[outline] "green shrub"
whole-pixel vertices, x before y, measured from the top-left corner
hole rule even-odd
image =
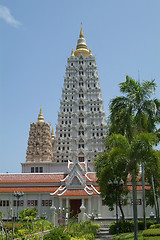
[[[153,236],[155,237],[152,236],[150,237],[143,237],[143,240],[160,240],[160,237],[158,236]]]
[[[144,222],[142,221],[137,221],[138,223],[138,230],[144,230]]]
[[[95,240],[95,236],[92,234],[86,234],[85,236],[79,237],[72,237],[71,240]]]
[[[153,236],[151,237],[158,236],[159,236],[159,240],[160,238],[160,229],[148,229],[144,231],[143,231],[142,235],[144,236],[142,237],[150,237]]]
[[[95,236],[97,233],[97,231],[99,228],[100,227],[99,224],[95,224],[89,221],[85,221],[87,222],[74,223],[68,226],[68,230],[71,236],[74,237],[82,237],[87,235],[85,234],[93,234]]]
[[[148,221],[146,222],[147,228],[147,229],[150,228],[151,224],[152,225],[157,223],[154,221]]]
[[[109,231],[111,234],[115,234],[116,232],[116,226],[115,222],[113,222],[110,224]]]
[[[25,221],[26,219],[30,219],[31,220],[35,218],[36,218],[38,211],[39,210],[35,207],[33,208],[28,208],[23,210],[19,212],[19,218],[21,221]]]
[[[24,229],[19,229],[18,232],[18,237],[22,237],[26,235],[27,233],[28,232]]]
[[[150,228],[151,229],[160,228],[160,224],[153,224],[155,225],[151,225]]]
[[[129,221],[126,221],[122,222],[124,221],[119,221],[118,225],[119,227],[119,233],[121,233],[132,232],[134,229],[134,223]],[[112,234],[116,234],[116,223],[114,222],[110,224],[110,227],[109,232]]]
[[[58,228],[59,227],[55,227],[49,234],[44,235],[43,239],[46,240],[70,240],[71,238],[68,233],[65,229],[64,227]]]
[[[53,226],[52,226],[51,222],[50,222],[46,220],[37,220],[39,221],[35,221],[34,224],[34,230],[38,232],[39,231],[52,229]]]
[[[132,221],[119,221],[118,225],[119,227],[119,233],[123,233],[132,232],[134,231],[134,222]],[[110,227],[109,232],[112,234],[116,234],[116,223],[114,222],[110,224]],[[138,221],[138,230],[144,230],[144,222],[142,221]],[[153,226],[153,221],[147,221],[146,226],[147,224],[147,230],[152,224]]]
[[[138,230],[144,230],[144,222],[142,221],[138,221]],[[152,221],[147,221],[146,224],[147,229],[152,225],[155,223]]]

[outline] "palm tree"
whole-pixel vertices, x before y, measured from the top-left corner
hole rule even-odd
[[[126,76],[126,81],[119,84],[120,86],[120,91],[125,96],[117,97],[111,100],[110,107],[110,111],[111,113],[109,118],[110,122],[110,133],[119,133],[127,137],[130,142],[137,133],[145,131],[150,132],[157,131],[156,126],[157,123],[160,123],[160,100],[156,99],[157,98],[152,99],[151,97],[154,93],[156,88],[155,80],[149,81],[143,81],[142,84],[138,81],[136,81],[128,76]]]
[[[151,189],[147,191],[147,204],[153,206],[151,207],[155,207],[156,219],[157,223],[159,223],[159,204],[158,199],[160,196],[160,191],[159,187],[160,183],[160,151],[156,150],[155,149],[153,156],[153,161],[152,158],[149,165],[148,163],[146,167],[145,165],[145,172],[146,178],[147,178],[150,185],[151,185]],[[156,163],[153,165],[152,161]]]
[[[123,96],[114,98],[110,104],[110,111],[111,113],[109,119],[110,129],[110,133],[119,133],[127,137],[130,143],[131,143],[136,135],[140,132],[154,132],[158,134],[159,132],[156,127],[157,123],[160,123],[160,102],[157,98],[153,99],[150,97],[154,94],[156,87],[155,80],[149,81],[143,81],[142,84],[138,81],[136,81],[128,76],[126,76],[126,81],[121,83],[120,84],[120,91],[125,95]],[[144,173],[143,162],[142,164],[142,174],[143,196],[143,206],[144,224],[146,227],[145,214],[145,188]],[[136,195],[136,172],[134,171],[132,172],[133,188],[133,192],[134,198]],[[133,203],[134,207],[135,218],[137,217],[136,210],[136,201]]]
[[[105,143],[106,151],[98,156],[95,160],[95,168],[97,173],[98,181],[102,197],[103,197],[106,204],[109,208],[111,210],[115,209],[114,208],[114,204],[118,203],[118,205],[120,209],[122,217],[123,222],[125,219],[124,213],[122,207],[122,201],[124,197],[128,195],[128,190],[125,186],[127,185],[128,167],[129,151],[129,144],[127,139],[123,136],[119,134],[113,134],[107,139]]]
[[[110,135],[106,141],[105,145],[106,149],[104,153],[100,154],[95,160],[95,168],[96,170],[101,193],[105,200],[105,203],[113,210],[113,204],[118,203],[123,219],[124,217],[123,210],[121,204],[121,200],[128,194],[127,183],[127,178],[128,174],[132,174],[133,188],[134,195],[136,193],[135,186],[136,186],[135,182],[134,182],[138,173],[138,167],[140,163],[140,159],[145,165],[147,169],[152,165],[156,165],[160,159],[160,154],[155,155],[155,151],[153,150],[153,146],[157,143],[158,139],[155,134],[151,133],[140,133],[135,137],[131,143],[129,143],[128,139],[124,136],[120,134],[114,134]],[[137,217],[134,223],[135,229],[135,240],[137,240]],[[134,204],[134,215],[136,210]],[[134,173],[136,177],[133,177]]]

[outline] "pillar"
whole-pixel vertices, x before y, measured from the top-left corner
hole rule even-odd
[[[88,215],[91,216],[91,205],[92,207],[91,202],[91,196],[89,196],[88,199]]]
[[[69,212],[69,200],[70,199],[66,198],[66,219],[68,222]]]
[[[56,208],[54,204],[54,198],[52,198],[52,206],[50,207],[51,215],[51,222],[54,224],[52,225],[57,225],[57,217]]]
[[[59,201],[59,208],[61,212],[62,209],[62,198],[60,196]]]
[[[98,202],[97,200],[98,204],[98,218],[101,218],[102,217],[101,214],[102,200],[100,196],[98,196]]]

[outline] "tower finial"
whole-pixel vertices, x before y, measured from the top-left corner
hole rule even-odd
[[[91,48],[90,47],[89,52],[90,56],[92,56]]]
[[[51,135],[53,141],[55,138],[53,127],[52,125],[52,130]]]
[[[82,38],[84,38],[84,36],[82,28],[82,21],[81,23],[81,29],[79,37]]]
[[[82,22],[81,24],[81,28],[79,38],[77,42],[77,46],[75,51],[74,54],[77,58],[78,57],[81,55],[85,56],[85,57],[89,56],[89,51],[87,47],[86,40],[85,40],[82,28]]]
[[[38,117],[38,121],[36,122],[44,122],[44,119],[42,111],[42,107],[41,105],[40,110]]]
[[[71,57],[75,57],[73,49],[73,46],[72,48]]]

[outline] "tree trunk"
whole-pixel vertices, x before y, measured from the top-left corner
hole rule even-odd
[[[121,213],[122,217],[121,218],[123,222],[125,221],[125,217],[124,213],[121,202],[120,201],[119,199],[119,206]]]
[[[137,191],[136,176],[136,171],[135,169],[133,170],[132,179],[133,195],[133,208],[134,224],[134,240],[138,240],[138,230],[137,215]]]
[[[157,207],[157,224],[159,224],[159,208],[158,197],[156,193],[156,197]]]
[[[154,198],[155,211],[156,219],[157,224],[159,221],[159,211],[158,206],[159,208],[157,198],[155,190],[154,181],[153,175],[151,176],[152,186]]]
[[[146,205],[145,196],[145,185],[144,170],[144,165],[142,162],[142,193],[143,207],[143,215],[144,229],[146,229],[146,213],[145,209]]]

